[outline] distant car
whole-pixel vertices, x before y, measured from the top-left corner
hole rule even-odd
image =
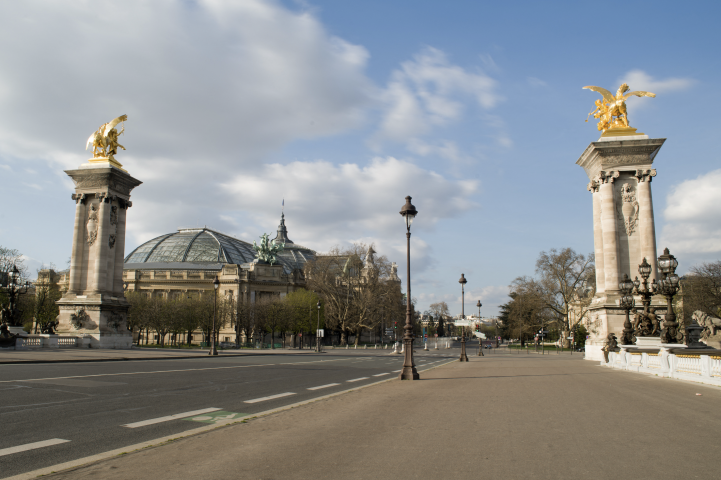
[[[585,347],[579,347],[575,350],[578,352],[585,352]]]
[[[233,342],[220,342],[219,345],[222,348],[235,348],[236,346],[237,345]]]
[[[492,345],[488,344],[484,346],[484,348],[489,349],[493,348],[492,347]]]

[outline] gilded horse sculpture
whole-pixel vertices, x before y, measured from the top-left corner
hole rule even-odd
[[[601,94],[604,99],[595,101],[596,108],[587,115],[586,123],[591,115],[600,120],[596,128],[605,134],[608,130],[613,129],[631,128],[629,124],[626,104],[626,100],[632,96],[645,97],[656,97],[654,93],[643,91],[634,91],[628,92],[631,88],[625,83],[618,88],[615,96],[607,90],[596,86],[588,86],[582,87]]]

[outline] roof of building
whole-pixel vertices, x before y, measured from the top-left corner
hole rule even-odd
[[[125,268],[150,269],[166,268],[171,269],[191,269],[203,268],[216,269],[223,264],[231,264],[248,265],[256,259],[252,244],[204,227],[180,229],[176,232],[159,236],[139,246],[125,258]],[[285,243],[285,247],[278,255],[278,261],[289,274],[295,269],[303,269],[305,263],[315,257],[315,252],[288,239],[283,215],[278,230],[278,234],[272,242]]]

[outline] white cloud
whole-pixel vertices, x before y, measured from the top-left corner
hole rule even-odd
[[[470,72],[450,62],[444,52],[427,46],[422,52],[414,56],[412,60],[404,62],[399,70],[394,71],[382,98],[386,108],[380,128],[371,141],[380,142],[387,140],[404,142],[429,133],[435,127],[444,126],[460,118],[464,110],[464,98],[471,97],[483,109],[492,109],[502,99],[497,92],[497,82],[482,72]]]
[[[700,176],[695,179],[683,181],[673,189],[667,198],[667,205],[664,211],[664,216],[666,223],[662,231],[660,247],[669,247],[675,255],[684,254],[690,255],[695,259],[711,254],[717,257],[721,252],[721,188],[721,169]]]
[[[457,216],[478,206],[467,198],[477,191],[477,181],[451,181],[434,172],[425,170],[408,162],[389,157],[373,159],[366,167],[353,164],[335,165],[327,161],[295,162],[285,165],[275,164],[267,165],[255,175],[239,175],[222,184],[222,192],[230,208],[240,211],[248,211],[256,224],[262,225],[268,231],[274,231],[278,222],[281,198],[285,198],[285,208],[290,238],[294,241],[322,251],[336,245],[347,244],[351,238],[376,243],[378,251],[401,264],[405,256],[405,238],[400,211],[406,195],[411,195],[419,213],[414,224],[414,231],[432,230],[441,220]],[[426,268],[430,263],[431,248],[417,237],[412,237],[414,268]]]
[[[0,6],[0,45],[13,47],[0,49],[0,111],[0,154],[24,158],[50,159],[74,168],[88,156],[83,150],[86,137],[99,125],[121,114],[129,114],[123,143],[129,150],[117,157],[137,173],[155,169],[150,160],[167,159],[176,167],[192,168],[202,161],[205,167],[193,173],[208,176],[208,169],[254,165],[261,156],[295,139],[330,135],[361,125],[374,86],[363,74],[368,55],[365,49],[329,35],[315,17],[307,13],[294,13],[271,1],[249,0],[239,2],[216,0],[193,2],[96,1],[92,4],[79,0],[60,2],[3,2]]]
[[[619,84],[626,83],[630,86],[631,90],[640,90],[652,92],[657,94],[687,89],[695,83],[694,79],[686,78],[669,78],[662,80],[656,80],[645,72],[639,69],[635,69],[628,72],[619,80]]]

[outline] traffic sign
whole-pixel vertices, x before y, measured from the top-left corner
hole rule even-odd
[[[317,336],[320,337],[324,337],[324,329],[317,329]]]
[[[436,334],[434,334],[435,337],[439,337],[438,336],[437,332]]]

